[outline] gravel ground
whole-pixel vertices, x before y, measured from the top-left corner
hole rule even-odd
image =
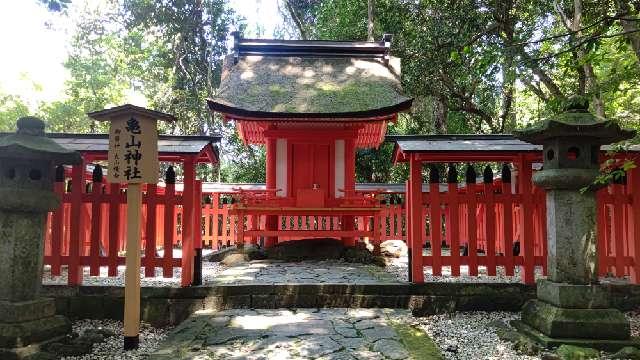
[[[424,282],[459,282],[470,283],[479,282],[518,283],[522,282],[520,267],[515,268],[515,276],[506,276],[503,267],[497,267],[496,276],[488,276],[486,266],[478,266],[478,276],[469,276],[469,267],[463,264],[460,268],[460,277],[455,277],[451,276],[451,267],[447,266],[442,266],[442,276],[434,276],[431,267],[425,267],[424,272]],[[406,256],[396,258],[388,258],[387,262],[386,271],[394,275],[400,281],[406,282],[408,275],[408,260]],[[535,279],[544,278],[541,267],[536,267],[535,272]]]
[[[144,359],[149,354],[156,350],[159,345],[166,337],[171,328],[155,328],[145,323],[142,323],[140,335],[140,344],[139,349],[130,351],[124,352],[123,347],[123,336],[121,335],[108,338],[104,342],[93,345],[93,353],[82,356],[63,357],[62,360],[94,360],[98,359],[111,360],[131,360]],[[110,330],[118,334],[122,334],[123,330],[123,324],[121,321],[109,320],[81,320],[73,322],[73,331],[81,334],[87,329],[95,329],[100,328]]]
[[[84,267],[82,284],[86,286],[124,286],[125,265],[118,266],[118,275],[115,277],[108,277],[108,267],[100,267],[100,276],[90,276],[88,267]],[[180,287],[181,268],[174,268],[172,278],[164,278],[162,274],[162,269],[156,267],[155,277],[144,277],[144,268],[140,268],[141,287]],[[60,276],[52,276],[50,272],[50,266],[45,266],[43,273],[43,285],[67,285],[67,268],[63,266]],[[219,263],[203,262],[203,281],[206,283],[215,281],[219,274],[223,271],[225,267]]]
[[[540,359],[539,357],[518,355],[511,347],[510,343],[500,340],[488,324],[496,320],[507,321],[519,318],[518,313],[500,312],[467,312],[460,313],[437,315],[421,318],[409,317],[403,320],[422,329],[433,339],[440,348],[445,359],[449,360],[486,359],[498,359],[527,360]]]
[[[445,359],[450,360],[463,360],[472,359],[495,360],[499,359],[520,360],[537,360],[543,358],[539,356],[518,355],[512,348],[510,343],[499,339],[494,330],[489,324],[498,320],[506,323],[519,317],[519,313],[503,312],[460,312],[460,313],[436,315],[418,318],[409,315],[403,318],[402,321],[417,326],[426,332],[436,343],[440,348]],[[640,310],[624,314],[631,320],[631,336],[640,336]]]

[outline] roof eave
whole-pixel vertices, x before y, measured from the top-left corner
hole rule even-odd
[[[373,117],[385,116],[394,114],[408,110],[412,107],[413,97],[393,105],[385,107],[361,111],[325,113],[298,113],[261,111],[249,110],[223,104],[212,99],[207,99],[208,106],[212,112],[218,112],[231,117],[272,119],[287,119],[293,121],[297,119],[304,120],[312,118],[317,119],[334,119],[338,118],[359,119],[367,119]]]
[[[111,108],[87,113],[87,116],[98,121],[108,121],[115,117],[132,114],[152,118],[157,120],[161,120],[173,122],[178,119],[173,115],[129,104],[125,104]]]

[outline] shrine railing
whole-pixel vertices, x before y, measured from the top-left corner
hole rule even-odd
[[[64,169],[60,166],[56,172],[55,191],[62,201],[58,209],[48,214],[44,263],[51,266],[51,276],[61,276],[63,265],[67,270],[67,282],[71,285],[81,285],[84,269],[88,268],[90,276],[118,276],[118,267],[125,264],[126,214],[126,187],[116,184],[107,184],[99,167],[95,167],[92,181],[85,181],[82,166],[73,166],[71,179],[66,179]],[[146,185],[143,192],[141,262],[146,277],[157,276],[156,268],[161,268],[163,277],[173,277],[173,269],[182,266],[181,253],[174,254],[173,249],[181,245],[182,223],[182,195],[175,192],[175,184],[168,183],[163,187],[159,187],[155,184]],[[101,272],[101,267],[106,267],[107,273]]]
[[[431,268],[431,273],[437,275],[445,268],[451,276],[458,276],[460,267],[468,267],[467,274],[476,277],[479,267],[490,276],[500,270],[506,275],[513,275],[518,266],[530,275],[526,282],[532,282],[534,267],[546,268],[545,197],[542,190],[532,186],[530,194],[524,194],[498,177],[482,183],[433,183],[424,185],[420,222],[421,243],[424,249],[423,265]],[[68,269],[68,283],[74,285],[82,284],[82,269],[87,268],[90,276],[118,276],[118,267],[124,264],[126,204],[125,187],[103,181],[83,181],[74,167],[71,178],[55,182],[55,188],[62,200],[60,208],[49,215],[45,248],[45,264],[51,265],[51,275],[59,275],[64,267]],[[598,270],[601,276],[625,277],[640,284],[640,245],[636,239],[640,233],[640,176],[640,169],[631,169],[629,176],[597,191]],[[142,262],[145,276],[173,276],[173,268],[182,267],[181,251],[183,227],[183,193],[177,193],[173,184],[147,185],[143,197]],[[228,214],[233,192],[201,193],[202,206],[196,206],[196,218],[200,219],[200,232],[196,232],[195,241],[203,247],[216,249],[237,243],[238,216]],[[384,193],[378,222],[381,240],[407,240],[406,200],[404,192],[395,190]],[[339,225],[340,218],[327,216],[279,216],[279,229],[286,230],[330,229]],[[357,230],[370,230],[374,223],[370,217],[359,216],[355,221]],[[265,216],[245,216],[243,223],[247,230],[252,223],[264,226]],[[259,243],[261,239],[245,236],[245,242]],[[297,238],[281,236],[279,242]],[[154,206],[156,211],[148,212],[149,206]],[[454,250],[457,246],[460,250],[457,256]]]

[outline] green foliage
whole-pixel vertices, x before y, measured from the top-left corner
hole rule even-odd
[[[0,93],[0,132],[12,132],[16,130],[16,120],[21,117],[29,115],[29,107],[24,101],[24,100],[18,97],[6,94]]]
[[[54,12],[58,12],[65,11],[68,7],[71,2],[71,0],[39,0],[39,2],[46,6],[47,6],[48,10]]]
[[[416,99],[411,113],[400,115],[397,123],[388,125],[390,134],[468,133],[501,133],[537,121],[557,112],[566,98],[575,94],[591,99],[591,109],[628,127],[640,129],[640,34],[638,30],[638,5],[628,1],[582,1],[582,11],[578,20],[574,19],[574,0],[546,1],[497,1],[375,0],[374,31],[377,40],[385,33],[394,33],[392,54],[403,59],[402,81],[405,92]],[[218,132],[224,135],[222,150],[224,164],[220,176],[223,181],[264,181],[264,148],[245,148],[231,124],[212,117],[206,108],[205,99],[214,95],[220,80],[222,59],[226,52],[226,38],[233,24],[242,31],[245,27],[223,0],[107,0],[89,3],[74,19],[75,25],[66,66],[70,76],[63,99],[45,104],[32,104],[18,97],[0,94],[0,131],[12,131],[17,118],[30,112],[30,108],[47,121],[50,131],[84,132],[106,130],[87,118],[85,113],[122,103],[133,90],[148,98],[148,107],[175,114],[180,121],[161,130],[179,134],[203,134]],[[365,40],[367,36],[367,2],[359,0],[287,0],[278,3],[288,23],[276,30],[283,35],[334,40]],[[407,167],[391,167],[392,145],[384,144],[381,148],[358,151],[357,166],[358,181],[404,181]],[[605,166],[601,183],[615,181],[633,162]],[[52,11],[67,14],[71,0],[37,0]]]

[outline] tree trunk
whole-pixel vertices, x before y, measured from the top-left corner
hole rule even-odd
[[[435,122],[434,127],[436,134],[447,134],[447,123],[448,109],[448,105],[446,97],[442,95],[439,95],[433,98],[434,102],[434,118]]]
[[[367,27],[368,35],[367,37],[368,41],[374,41],[374,0],[368,0],[368,25]]]
[[[304,40],[308,40],[308,34],[306,29],[299,16],[296,12],[294,8],[291,4],[289,0],[284,0],[285,6],[294,23],[300,34],[301,39]]]
[[[621,25],[625,33],[625,36],[630,43],[638,61],[640,61],[640,32],[638,32],[637,20],[631,20],[632,17],[636,17],[637,13],[632,13],[630,5],[628,0],[617,0],[616,2],[618,11],[618,15],[622,17],[620,20]]]
[[[576,51],[578,63],[583,63],[582,67],[582,71],[579,71],[579,74],[584,76],[584,80],[578,80],[583,81],[587,92],[591,94],[594,108],[596,114],[603,117],[605,116],[604,105],[599,87],[599,84],[591,63],[584,60],[587,55],[583,48],[579,47]],[[574,10],[573,19],[569,19],[564,13],[557,0],[554,0],[554,6],[566,28],[570,31],[574,32],[573,36],[578,43],[581,40],[583,36],[581,31],[582,21],[581,22],[583,9],[582,4],[582,0],[574,0]]]
[[[498,6],[496,9],[496,14],[495,18],[500,20],[504,40],[503,59],[501,66],[503,75],[501,92],[502,96],[501,111],[499,117],[499,132],[504,133],[506,127],[511,128],[515,126],[513,113],[512,109],[515,90],[516,71],[515,66],[513,45],[514,39],[514,26],[515,22],[511,15],[513,7],[513,1],[502,1],[502,7]]]

